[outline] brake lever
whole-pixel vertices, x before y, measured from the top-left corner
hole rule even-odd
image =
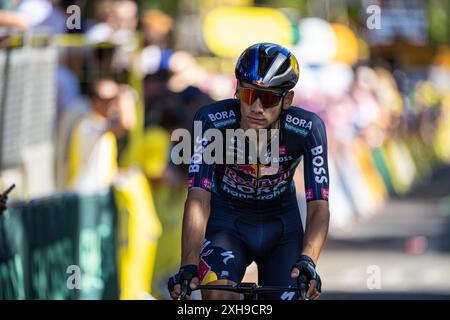
[[[192,279],[193,278],[191,273],[189,272],[184,271],[181,275],[181,279],[184,279],[181,284],[181,292],[179,297],[178,300],[184,300],[186,296],[189,289],[190,282]]]
[[[298,280],[298,285],[300,290],[300,296],[302,300],[310,300],[308,299],[307,299],[306,295],[308,288],[308,284],[307,277],[304,275],[299,275]]]
[[[181,285],[181,292],[178,298],[178,300],[185,300],[187,294],[189,282],[189,280],[184,280]]]

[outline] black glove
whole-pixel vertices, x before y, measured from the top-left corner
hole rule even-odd
[[[198,278],[199,276],[198,267],[199,266],[191,264],[193,265],[187,265],[180,267],[179,272],[170,278],[169,277],[168,286],[169,293],[172,293],[176,284],[180,284],[182,287],[183,290],[183,282],[186,286],[186,290],[187,288],[186,295],[190,295],[192,291],[190,287],[190,283],[192,279],[196,277]]]
[[[305,255],[301,255],[291,269],[296,268],[300,271],[298,279],[300,278],[300,275],[304,275],[307,277],[308,285],[311,280],[315,280],[317,283],[316,289],[320,292],[321,292],[321,281],[320,277],[316,271],[316,267],[314,262],[313,261],[309,256]]]

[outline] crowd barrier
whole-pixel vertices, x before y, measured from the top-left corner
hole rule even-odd
[[[113,193],[110,191],[104,194],[81,197],[72,193],[66,193],[27,202],[14,203],[0,219],[0,299],[117,299],[119,295],[118,271],[116,253],[116,242],[117,216]]]

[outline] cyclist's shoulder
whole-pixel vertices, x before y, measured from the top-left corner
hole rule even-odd
[[[310,121],[317,122],[323,122],[323,121],[320,116],[316,113],[312,111],[308,110],[308,108],[306,107],[292,106],[285,111],[286,116],[289,115],[302,118],[303,119]]]
[[[292,106],[286,110],[284,114],[284,120],[287,126],[285,127],[288,129],[292,126],[295,128],[301,128],[310,131],[316,129],[321,129],[325,127],[324,122],[320,116],[314,112],[310,111],[305,108],[294,106]]]
[[[196,113],[195,118],[197,120],[206,120],[214,122],[218,120],[223,120],[231,118],[235,118],[238,116],[239,104],[239,100],[235,99],[227,99],[223,100],[217,101],[201,107]]]

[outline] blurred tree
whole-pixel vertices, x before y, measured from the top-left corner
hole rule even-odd
[[[158,9],[172,16],[174,16],[176,13],[179,1],[175,0],[138,0],[139,10],[139,11],[141,15],[147,11],[147,10],[154,9]]]
[[[255,6],[263,6],[279,8],[287,8],[294,9],[301,16],[302,16],[306,15],[307,9],[307,1],[289,0],[255,0]]]
[[[428,3],[429,34],[432,42],[439,44],[450,44],[450,0],[430,0]]]

